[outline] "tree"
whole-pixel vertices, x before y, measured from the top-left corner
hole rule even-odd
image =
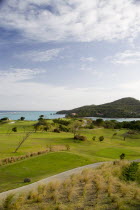
[[[128,133],[124,133],[126,134],[123,134],[124,140],[125,142],[127,135],[128,137]]]
[[[74,135],[74,136],[78,133],[81,126],[82,126],[82,122],[81,122],[77,120],[73,122],[70,126],[70,130]]]
[[[102,126],[104,122],[103,119],[96,119],[96,125],[98,126]]]
[[[25,120],[25,117],[21,117],[20,120],[23,121]]]
[[[44,115],[40,115],[38,119],[38,121],[40,121],[44,120]]]
[[[100,136],[99,139],[100,143],[101,142],[104,140],[104,136]]]
[[[26,139],[27,141],[27,139],[31,134],[33,132],[29,132],[25,134],[25,137],[24,135],[22,140],[17,147],[14,152],[15,153],[18,151],[21,146],[25,141]]]
[[[40,130],[42,130],[46,131],[50,129],[51,125],[51,124],[46,121],[46,120],[42,118],[43,119],[39,120],[36,124],[34,124],[35,133],[36,132]]]

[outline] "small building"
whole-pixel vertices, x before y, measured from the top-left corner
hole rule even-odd
[[[78,114],[74,113],[71,113],[72,116],[76,116]]]

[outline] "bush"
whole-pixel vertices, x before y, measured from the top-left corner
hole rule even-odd
[[[59,133],[60,133],[60,130],[56,128],[55,127],[54,132]]]
[[[104,140],[104,136],[100,136],[99,139],[100,142]]]
[[[95,141],[96,140],[96,136],[93,136],[92,140]]]
[[[18,161],[26,159],[32,157],[47,153],[53,151],[64,151],[68,150],[66,151],[70,150],[70,146],[69,145],[65,146],[67,145],[63,145],[51,146],[51,145],[45,150],[44,150],[36,152],[29,153],[25,155],[20,156],[10,157],[3,159],[0,160],[0,166],[12,163]]]
[[[25,120],[25,117],[21,117],[20,120],[23,121]]]
[[[89,124],[89,129],[94,129],[94,125],[92,123],[90,126]]]
[[[28,183],[32,181],[31,180],[30,178],[25,178],[24,181],[24,183]]]
[[[67,126],[70,124],[70,121],[61,119],[53,119],[53,122],[59,124]]]
[[[84,136],[76,135],[74,137],[75,140],[86,141],[88,139]]]
[[[15,127],[13,128],[12,129],[13,132],[17,132],[17,127]]]
[[[60,124],[59,126],[59,130],[65,132],[69,132],[69,128],[65,126]]]
[[[129,181],[135,181],[137,177],[137,173],[139,168],[139,166],[137,162],[133,162],[129,165],[124,167],[122,172],[122,176],[124,180]]]
[[[9,118],[7,117],[3,117],[5,118],[1,118],[0,120],[3,121],[9,121]]]
[[[113,136],[116,136],[117,134],[118,133],[114,133]]]
[[[123,160],[125,158],[125,154],[123,152],[120,156],[120,160]]]
[[[68,145],[64,145],[66,146],[66,150],[69,151],[70,151],[70,145],[66,144]]]
[[[95,122],[97,126],[102,126],[104,123],[103,119],[96,119],[96,122]]]

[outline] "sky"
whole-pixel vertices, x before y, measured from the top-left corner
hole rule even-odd
[[[133,97],[140,100],[140,0],[57,0],[0,0],[0,100],[0,110],[59,110],[76,108],[85,105],[107,103],[125,97]]]

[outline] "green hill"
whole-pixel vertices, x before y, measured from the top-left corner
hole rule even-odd
[[[80,117],[100,117],[119,118],[139,118],[140,116],[140,101],[130,97],[126,97],[128,98],[123,98],[110,103],[108,103],[100,105],[93,105],[85,106],[77,108],[70,110],[65,110],[57,112],[57,114],[70,114],[75,113]]]

